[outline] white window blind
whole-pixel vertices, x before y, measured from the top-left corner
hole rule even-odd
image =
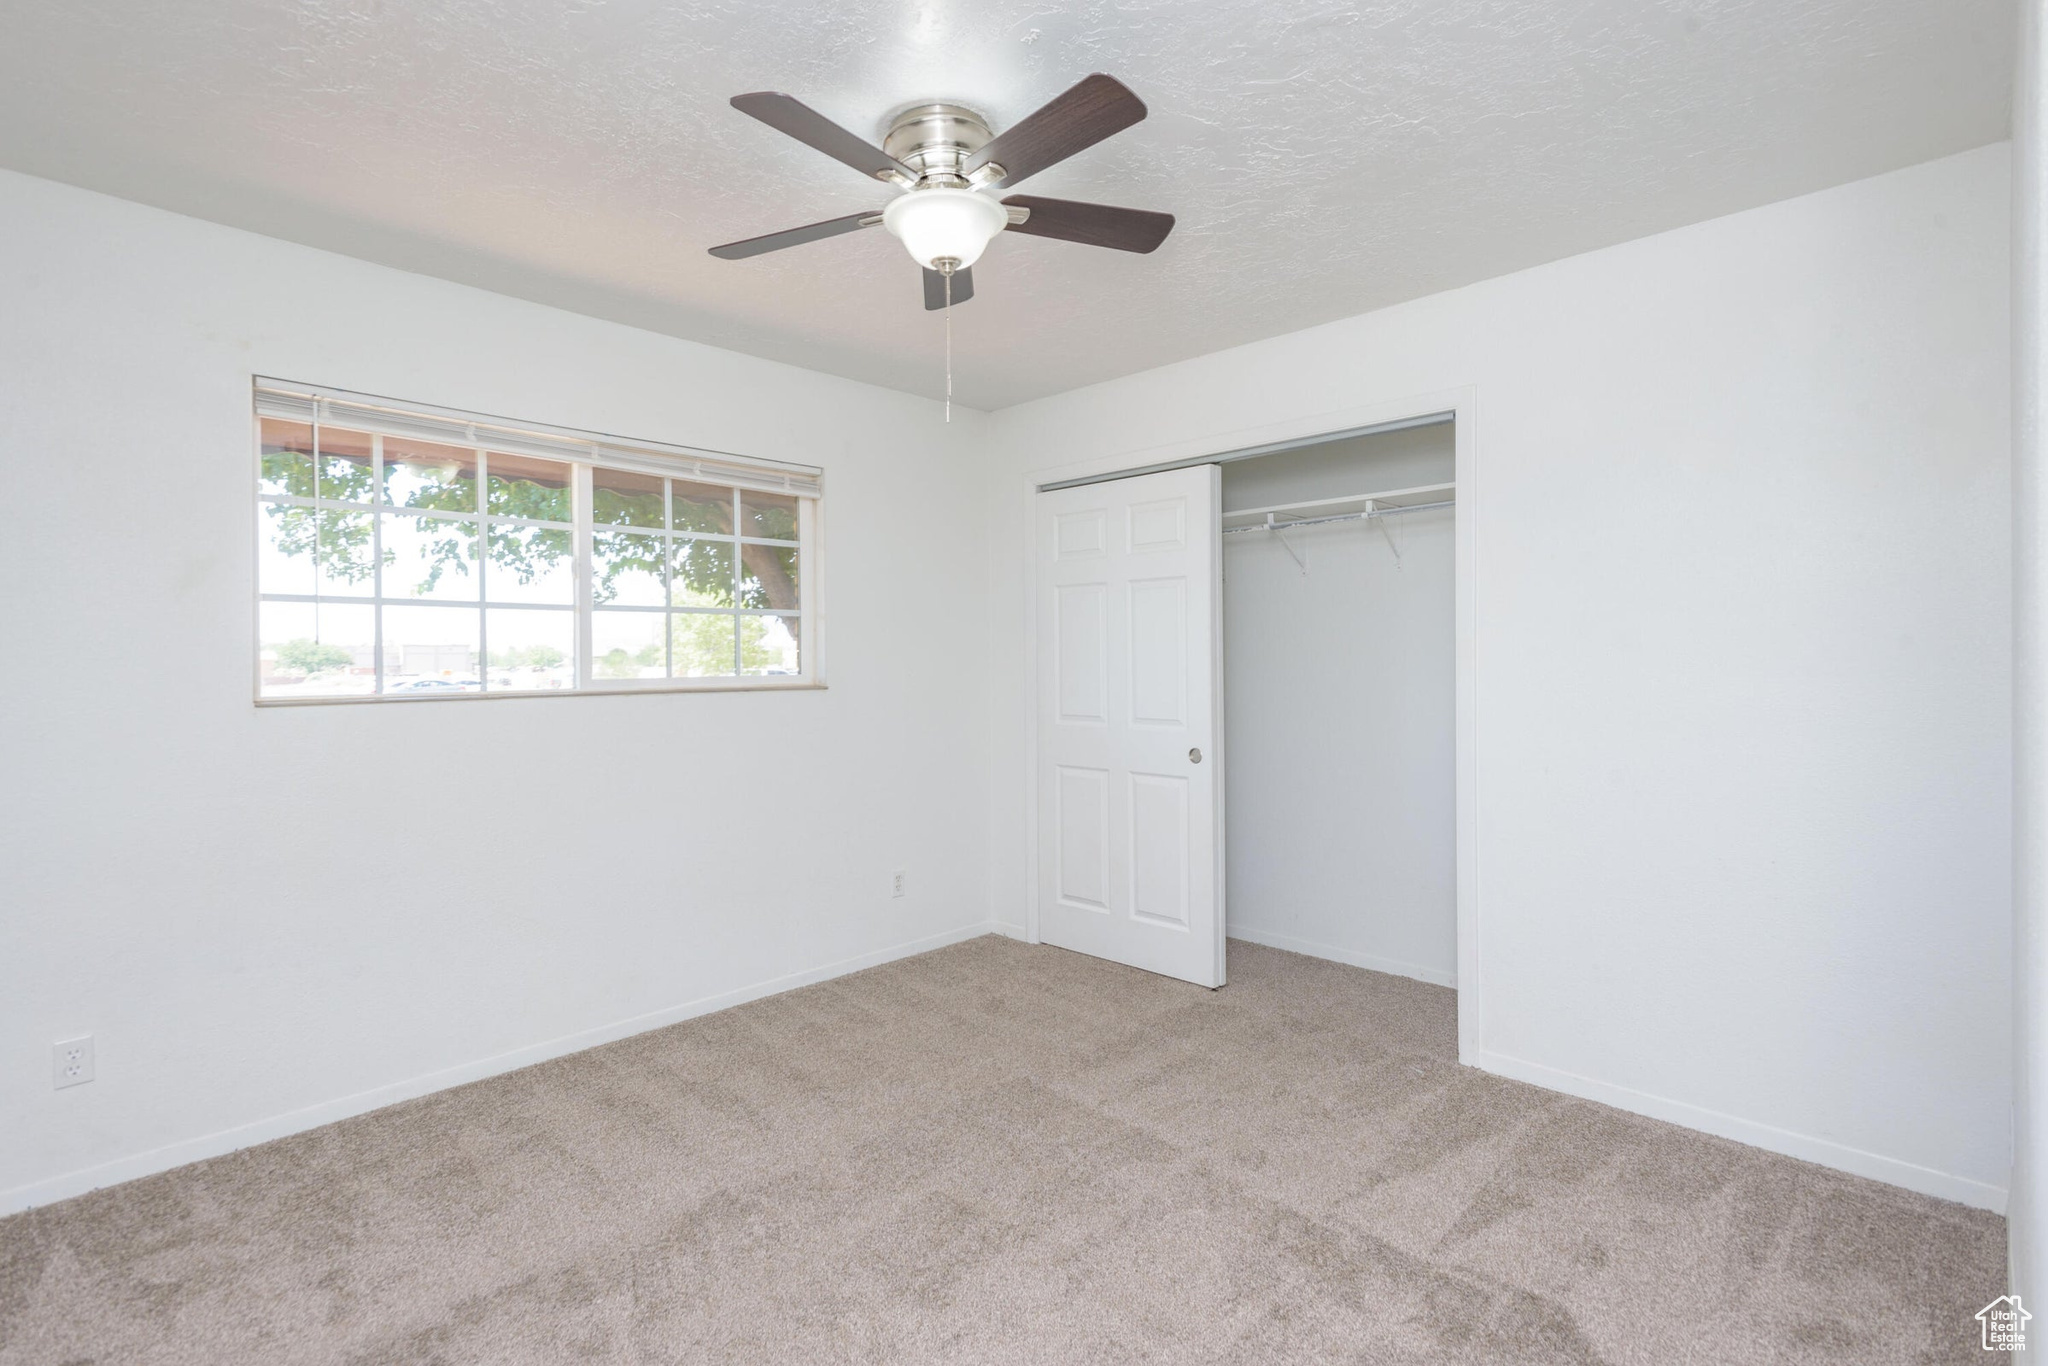
[[[295,422],[331,425],[370,433],[463,445],[484,445],[511,453],[580,461],[810,498],[821,496],[821,471],[815,467],[742,457],[650,442],[629,441],[540,425],[480,417],[446,409],[259,377],[255,383],[256,415]]]

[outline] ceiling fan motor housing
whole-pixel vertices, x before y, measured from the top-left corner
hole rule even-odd
[[[948,103],[928,103],[911,107],[893,118],[882,148],[887,154],[918,173],[918,187],[965,188],[970,182],[964,170],[967,161],[993,137],[983,117],[964,107]],[[986,174],[976,174],[977,182],[997,178]]]
[[[1037,236],[1138,253],[1158,248],[1174,224],[1170,214],[1020,195],[998,198],[999,193],[1146,118],[1146,107],[1128,87],[1104,73],[1093,73],[995,137],[983,115],[962,105],[937,100],[905,106],[888,121],[881,148],[841,127],[786,93],[769,90],[733,95],[731,106],[866,176],[905,191],[879,212],[857,213],[709,248],[714,257],[743,259],[880,225],[896,236],[925,271],[925,306],[935,310],[974,297],[970,269],[992,239],[1007,228]]]

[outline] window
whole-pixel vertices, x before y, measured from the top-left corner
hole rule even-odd
[[[443,698],[514,694],[814,685],[819,471],[510,422],[260,379],[256,385],[258,566],[257,698],[264,702]]]

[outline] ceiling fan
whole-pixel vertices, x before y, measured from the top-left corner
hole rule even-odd
[[[737,260],[882,224],[901,241],[924,270],[925,308],[938,309],[973,297],[971,268],[995,234],[1005,230],[1140,253],[1156,250],[1175,224],[1170,214],[1022,195],[997,199],[992,192],[1013,185],[1146,118],[1147,108],[1126,86],[1108,75],[1092,74],[999,136],[978,113],[953,103],[929,103],[910,108],[894,119],[879,149],[786,94],[760,91],[731,98],[733,107],[865,174],[905,191],[885,207],[714,247],[711,255]]]

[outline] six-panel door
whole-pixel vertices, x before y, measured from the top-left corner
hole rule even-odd
[[[1038,820],[1039,930],[1043,941],[1208,986],[1222,985],[1221,770],[1217,649],[1219,470],[1206,465],[1043,493],[1038,497]]]

